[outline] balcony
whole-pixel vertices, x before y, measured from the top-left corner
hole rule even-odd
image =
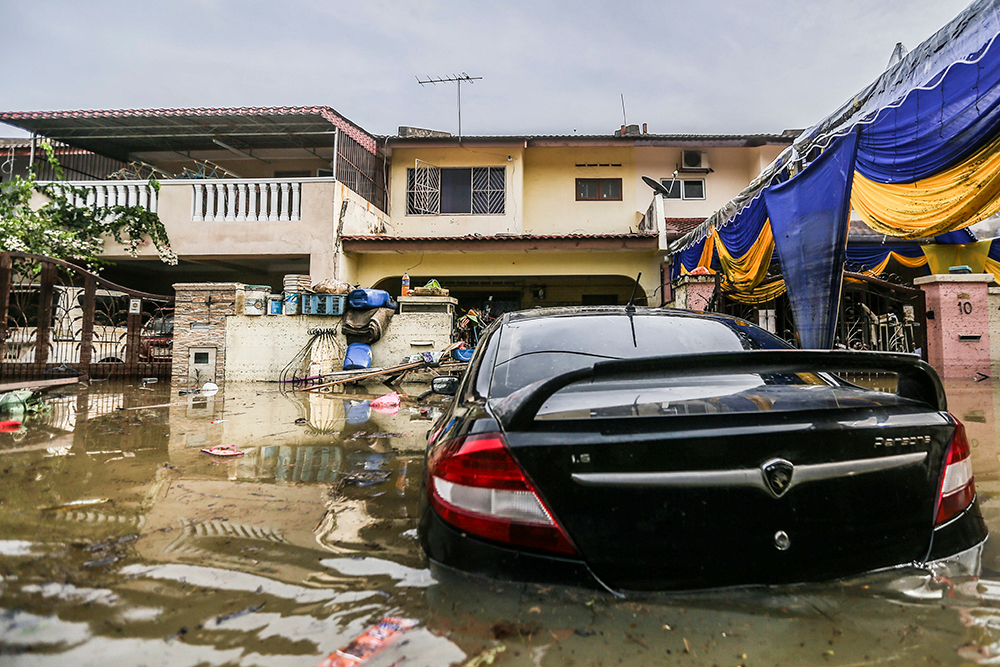
[[[217,262],[236,257],[272,264],[286,258],[309,258],[312,272],[324,276],[332,276],[331,260],[339,221],[372,234],[381,232],[388,222],[385,214],[341,182],[329,177],[309,178],[233,179],[174,179],[160,181],[159,192],[144,181],[78,181],[65,184],[83,190],[74,203],[84,206],[138,206],[157,213],[166,228],[173,249],[181,259],[194,262],[211,259]],[[104,255],[115,262],[130,259],[125,248],[108,239]],[[139,258],[156,259],[155,249],[142,248]]]

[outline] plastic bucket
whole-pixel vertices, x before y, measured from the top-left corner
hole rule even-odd
[[[267,313],[269,315],[281,315],[283,311],[283,297],[279,294],[273,294],[268,296]]]
[[[244,314],[254,316],[264,315],[267,307],[267,299],[270,289],[265,286],[247,285],[245,289],[245,299]]]
[[[283,311],[285,315],[299,315],[299,293],[293,292],[284,292]]]

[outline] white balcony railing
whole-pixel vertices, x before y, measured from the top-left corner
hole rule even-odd
[[[298,221],[301,215],[301,191],[302,183],[300,179],[220,180],[195,181],[191,186],[193,191],[191,221]]]
[[[65,185],[86,191],[80,194],[73,194],[71,197],[75,206],[85,206],[94,208],[120,206],[138,206],[154,212],[158,211],[157,191],[146,181],[76,181],[64,183]],[[56,187],[60,186],[60,182],[51,182],[46,184]]]
[[[190,193],[190,220],[194,222],[209,221],[299,221],[301,217],[303,184],[309,182],[334,182],[330,177],[309,178],[235,179],[170,179],[159,182],[163,191],[159,194],[147,181],[81,181],[49,182],[45,184],[76,188],[81,194],[71,194],[74,205],[87,207],[138,206],[157,213],[162,194],[163,206],[170,209],[169,216],[176,222],[178,187],[185,187]]]

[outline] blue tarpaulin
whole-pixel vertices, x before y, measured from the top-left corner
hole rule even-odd
[[[942,244],[964,244],[977,242],[979,239],[975,232],[968,228],[964,228],[934,237],[935,243]]]
[[[881,264],[891,252],[901,256],[915,259],[925,257],[921,245],[914,243],[903,244],[884,245],[878,244],[852,244],[847,246],[846,257],[849,264],[853,264],[857,266],[856,270],[862,267],[870,268]]]
[[[837,140],[801,173],[784,183],[766,188],[764,195],[777,249],[783,270],[786,287],[802,348],[831,349],[834,340],[845,258],[849,217],[850,195],[858,137],[852,133]]]
[[[767,209],[763,198],[757,198],[736,215],[728,225],[718,228],[717,233],[731,255],[738,257],[745,255],[755,244],[768,217]]]
[[[862,124],[857,153],[857,170],[867,178],[882,183],[910,183],[934,175],[964,159],[995,137],[1000,129],[1000,45],[995,41],[988,45],[981,45],[965,57],[969,62],[960,62],[942,71],[923,88],[910,91],[899,106],[882,109],[874,122],[869,125]]]

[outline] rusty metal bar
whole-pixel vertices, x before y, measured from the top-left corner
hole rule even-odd
[[[92,275],[86,275],[84,285],[83,314],[80,344],[79,370],[89,378],[90,374],[90,364],[92,363],[93,347],[94,321],[97,283],[96,277]]]
[[[2,362],[6,357],[7,323],[9,303],[10,291],[12,279],[12,259],[9,253],[0,253],[0,376],[4,375],[2,366]]]
[[[56,277],[56,266],[51,262],[45,260],[42,264],[36,332],[36,342],[34,363],[39,373],[43,371],[48,358],[51,329],[54,286]]]

